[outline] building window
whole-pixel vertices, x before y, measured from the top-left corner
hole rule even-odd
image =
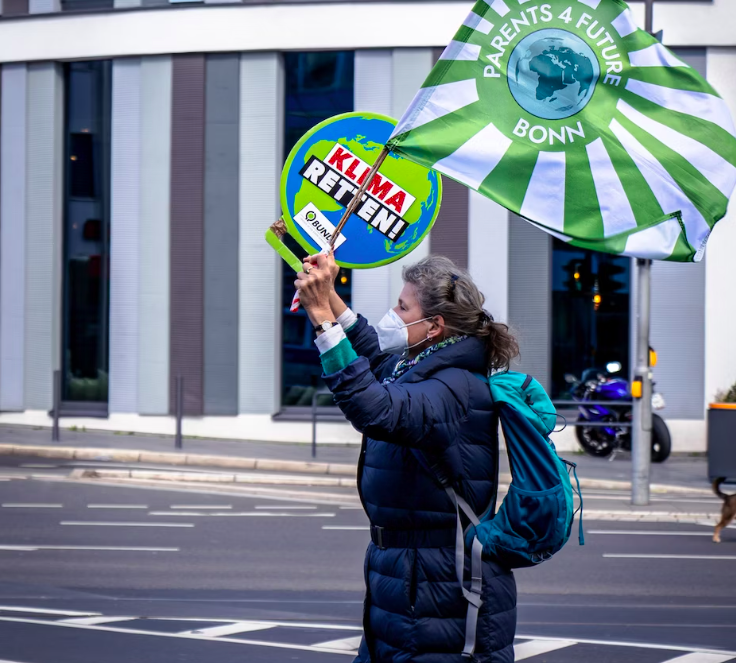
[[[77,11],[82,12],[100,10],[110,10],[114,8],[114,0],[61,0],[61,9],[63,12],[72,11]]]
[[[63,366],[62,397],[64,401],[106,403],[108,396],[109,237],[110,218],[111,64],[110,60],[69,63],[65,70],[65,158],[64,241]]]
[[[284,161],[292,148],[305,132],[320,122],[334,115],[352,111],[354,107],[354,52],[310,52],[306,53],[288,53],[283,56],[286,75]],[[283,276],[282,303],[282,406],[310,406],[315,389],[324,388],[318,351],[313,341],[315,336],[312,325],[303,310],[293,313],[289,311],[294,291],[294,275],[291,269],[282,261]],[[343,269],[339,274],[336,285],[338,293],[347,304],[351,305],[351,271]],[[298,256],[305,255],[305,251],[287,236],[287,243]],[[318,402],[322,405],[332,404],[328,397]]]
[[[553,295],[552,304],[553,323],[552,332],[552,398],[564,399],[569,398],[569,388],[564,378],[567,372],[579,377],[587,368],[604,368],[610,362],[620,362],[623,368],[618,375],[628,379],[629,369],[630,322],[630,259],[573,247],[554,238],[552,268]]]

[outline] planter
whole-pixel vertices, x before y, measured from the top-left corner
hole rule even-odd
[[[736,403],[714,403],[709,405],[708,416],[708,472],[711,480],[720,477],[736,479]]]

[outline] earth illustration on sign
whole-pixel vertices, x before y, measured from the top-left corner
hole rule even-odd
[[[337,116],[324,121],[305,134],[291,151],[283,171],[281,181],[281,201],[283,216],[290,234],[308,253],[316,253],[327,247],[344,212],[381,152],[395,125],[395,120],[378,114],[356,112]],[[389,154],[335,243],[335,259],[342,267],[368,268],[390,263],[406,255],[419,245],[431,228],[439,210],[441,199],[441,177],[435,172],[397,155]]]
[[[508,81],[511,92],[515,99],[527,112],[544,119],[554,120],[567,118],[581,111],[592,97],[600,72],[598,61],[592,50],[580,37],[561,29],[545,29],[533,33],[521,40],[510,56],[508,68]]]

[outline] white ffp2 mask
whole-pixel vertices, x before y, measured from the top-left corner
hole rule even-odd
[[[426,338],[411,346],[408,343],[408,327],[430,319],[432,318],[425,318],[409,324],[405,324],[395,311],[394,309],[390,309],[375,327],[381,351],[385,353],[402,355],[411,348],[424,342]]]

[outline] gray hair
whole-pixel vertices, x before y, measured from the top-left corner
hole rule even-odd
[[[507,325],[495,322],[492,315],[483,308],[485,298],[473,281],[469,273],[444,256],[430,255],[413,265],[404,267],[402,274],[404,282],[411,284],[415,287],[419,303],[426,317],[443,316],[446,329],[446,337],[461,334],[476,337],[484,341],[486,348],[486,358],[489,370],[507,370],[511,361],[519,354],[518,343],[510,333]]]

